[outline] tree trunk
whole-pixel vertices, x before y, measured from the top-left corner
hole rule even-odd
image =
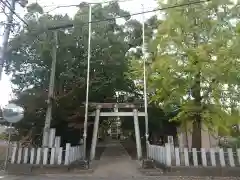
[[[192,89],[192,95],[194,99],[194,106],[195,106],[193,114],[193,125],[192,142],[192,146],[193,148],[197,148],[198,151],[202,147],[201,138],[201,125],[202,119],[201,115],[202,111],[201,94],[200,77],[200,71],[195,77],[195,82]]]
[[[202,146],[202,140],[201,135],[202,137],[201,130],[201,121],[194,121],[193,124],[192,140],[192,148],[197,148],[197,149],[199,152]]]
[[[193,114],[193,121],[192,144],[192,148],[197,148],[197,151],[201,151],[200,150],[202,146],[201,136],[201,132],[202,116],[201,117],[202,110],[202,106],[201,87],[201,67],[199,64],[198,56],[196,54],[194,64],[197,71],[196,75],[194,77],[194,81],[195,81],[192,88],[192,95],[194,99],[194,106],[195,106]],[[199,44],[199,38],[196,32],[194,32],[193,35],[194,43],[195,41],[194,45],[195,49]],[[198,25],[198,23],[197,18],[194,18],[194,30]],[[194,14],[194,10],[192,8],[192,10]]]
[[[195,110],[193,113],[193,120],[192,143],[192,148],[196,148],[198,152],[202,151],[201,150],[202,144],[202,132],[201,134],[202,126],[202,117],[201,115],[202,111],[201,94],[200,77],[200,71],[195,77],[195,81],[194,85],[192,89],[192,93],[194,100]],[[200,165],[201,163],[201,154],[202,153],[198,153],[198,161]]]

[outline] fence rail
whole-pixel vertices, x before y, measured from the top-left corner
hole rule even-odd
[[[70,147],[72,146],[68,143],[67,143],[65,148],[61,147],[43,148],[25,148],[17,147],[17,145],[16,145],[12,148],[11,159],[10,163],[13,164],[21,164],[42,165],[68,165],[77,160],[82,158],[83,156],[83,146],[76,146]]]
[[[195,148],[190,149],[186,148],[182,148],[174,147],[169,144],[164,145],[166,146],[162,146],[150,145],[149,143],[148,148],[148,157],[153,160],[154,160],[159,163],[163,164],[167,166],[193,166],[214,167],[219,166],[224,167],[228,166],[233,167],[240,167],[240,149],[233,150],[232,148],[227,148],[226,150],[222,148],[213,148],[207,149],[203,148],[199,151]]]

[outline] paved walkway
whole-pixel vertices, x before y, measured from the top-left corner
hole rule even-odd
[[[93,176],[102,177],[137,177],[141,176],[140,172],[138,170],[139,165],[137,161],[131,160],[131,158],[128,154],[127,152],[121,144],[117,141],[111,141],[106,143],[106,148],[103,153],[93,174]]]

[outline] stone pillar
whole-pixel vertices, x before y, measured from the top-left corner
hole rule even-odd
[[[184,143],[184,135],[180,128],[177,128],[178,140],[178,145],[181,151],[183,150],[185,146]]]
[[[206,125],[202,124],[202,128],[201,132],[202,137],[201,138],[202,144],[202,148],[205,148],[207,150],[211,148],[219,146],[218,145],[218,140],[213,136],[217,137],[217,132],[214,133],[214,135],[209,132],[209,130]],[[186,130],[179,130],[179,134],[182,134],[183,138],[183,143],[179,143],[180,148],[182,144],[186,147],[191,148],[192,148],[192,124],[190,121],[185,129]]]
[[[136,141],[137,153],[138,159],[141,159],[142,158],[142,154],[141,141],[140,135],[139,124],[138,117],[138,113],[137,109],[134,109],[133,112],[134,116],[134,120],[135,134]]]
[[[47,147],[51,148],[54,147],[55,140],[56,130],[55,128],[51,128],[50,130],[49,139],[49,146]]]
[[[95,115],[94,128],[93,130],[92,143],[91,147],[90,160],[93,160],[95,157],[95,152],[97,143],[98,133],[99,125],[100,111],[100,107],[97,107]]]
[[[58,161],[59,151],[61,144],[61,137],[60,136],[56,136],[55,139],[54,145],[55,149],[55,159],[56,165]]]
[[[174,141],[173,136],[168,136],[168,143],[170,146],[172,158],[173,157],[175,156],[175,154]]]

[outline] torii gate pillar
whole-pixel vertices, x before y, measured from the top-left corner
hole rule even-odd
[[[90,160],[93,160],[95,158],[95,154],[97,141],[98,135],[99,123],[100,115],[100,111],[101,107],[99,106],[97,106],[96,111],[94,125],[93,131],[92,142],[91,150],[90,155]]]
[[[133,110],[134,117],[134,121],[135,135],[136,141],[137,153],[138,159],[141,159],[142,157],[142,153],[141,140],[139,126],[138,114],[138,110],[136,109]]]

